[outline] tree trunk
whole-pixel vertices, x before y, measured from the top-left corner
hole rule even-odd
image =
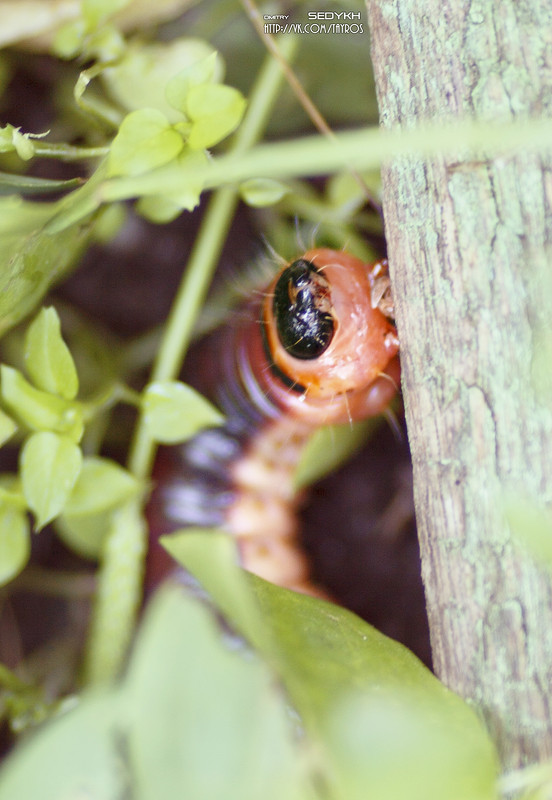
[[[383,170],[383,204],[401,347],[404,400],[414,467],[416,506],[435,670],[446,684],[480,708],[496,741],[505,766],[510,767],[552,756],[552,591],[550,574],[538,567],[524,549],[514,544],[505,517],[506,502],[524,498],[539,507],[552,503],[552,357],[547,362],[539,343],[550,351],[552,323],[552,284],[545,260],[552,241],[552,164],[537,153],[520,152],[493,158],[481,153],[462,152],[449,157],[397,159]],[[407,128],[421,121],[473,118],[500,122],[550,114],[552,103],[552,7],[544,0],[370,0],[368,8],[373,58],[382,125]]]

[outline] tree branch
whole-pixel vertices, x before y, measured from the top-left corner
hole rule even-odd
[[[498,159],[468,151],[429,160],[399,158],[383,172],[384,212],[400,339],[405,404],[414,468],[416,505],[435,668],[443,682],[481,708],[507,767],[552,756],[551,682],[552,672],[552,591],[550,579],[513,540],[505,518],[505,501],[528,497],[535,505],[552,503],[552,397],[539,391],[536,343],[551,330],[551,283],[546,257],[552,241],[551,163],[535,152],[518,152]],[[459,3],[454,0],[370,0],[368,11],[382,125],[409,127],[420,121],[473,118],[502,122],[550,113],[552,103],[550,45],[552,30],[551,10],[537,0],[487,0]]]

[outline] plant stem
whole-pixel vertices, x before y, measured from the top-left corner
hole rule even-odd
[[[94,147],[82,147],[70,145],[62,143],[46,142],[40,144],[34,143],[36,157],[48,157],[57,159],[68,162],[77,161],[105,157],[109,152],[109,147],[104,146]]]
[[[510,157],[513,150],[545,151],[549,149],[552,132],[552,124],[548,117],[497,124],[463,119],[453,126],[442,122],[422,125],[408,129],[393,129],[367,128],[338,134],[331,140],[318,136],[260,145],[243,154],[233,151],[212,160],[207,165],[186,168],[185,180],[209,187],[244,181],[261,175],[265,178],[282,179],[330,174],[342,170],[380,168],[382,163],[394,157],[415,155],[419,157],[470,151],[475,151],[477,158],[490,158],[502,155]],[[111,179],[100,184],[96,190],[95,203],[177,191],[182,182],[182,174],[171,164],[152,171],[145,175]]]
[[[132,536],[126,530],[124,548],[106,546],[104,562],[99,573],[97,595],[90,635],[85,671],[88,681],[94,683],[114,678],[125,656],[126,645],[130,639],[140,602],[139,579],[143,569],[143,554],[145,550],[145,532],[140,525],[135,524]],[[216,192],[209,205],[172,308],[151,377],[155,381],[172,379],[177,375],[190,342],[193,327],[215,270],[221,249],[238,201],[238,190],[234,187],[224,187]],[[245,152],[261,137],[279,90],[282,78],[280,65],[268,56],[251,93],[248,111],[231,147],[231,152],[239,155]],[[142,420],[139,420],[129,458],[129,468],[138,478],[145,478],[149,474],[155,451],[155,446],[148,434]],[[297,41],[288,36],[282,46],[288,59],[295,50]],[[120,584],[125,584],[126,590],[123,605]],[[113,612],[114,606],[117,610],[116,621]],[[116,529],[112,538],[118,538]],[[118,646],[122,641],[125,647]]]
[[[185,271],[167,323],[160,349],[150,377],[152,381],[170,380],[178,374],[190,341],[194,325],[204,300],[219,258],[220,252],[238,201],[238,187],[230,186],[217,190],[209,205]],[[230,152],[237,155],[244,153],[258,140],[266,123],[281,82],[280,66],[269,56],[252,92],[248,112],[236,136]],[[154,446],[143,425],[139,425],[129,460],[129,469],[141,478],[148,476],[154,450]],[[291,52],[292,41],[289,37],[285,42]]]

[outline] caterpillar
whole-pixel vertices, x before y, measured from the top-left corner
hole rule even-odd
[[[370,266],[346,252],[316,247],[282,269],[265,292],[255,295],[232,321],[207,338],[199,353],[205,375],[197,387],[219,407],[226,417],[224,426],[205,430],[183,445],[160,449],[154,470],[154,486],[147,511],[153,541],[161,534],[190,526],[221,527],[236,538],[243,567],[270,581],[304,593],[325,595],[311,582],[306,558],[297,545],[296,495],[292,478],[302,449],[314,430],[322,425],[357,421],[384,412],[396,393],[399,378],[398,337],[392,321],[393,311],[385,260]],[[168,567],[168,556],[153,545],[147,571],[154,584]]]

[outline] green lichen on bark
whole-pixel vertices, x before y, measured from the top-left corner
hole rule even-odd
[[[491,154],[465,150],[446,157],[397,159],[383,170],[384,210],[401,345],[405,405],[415,473],[415,494],[435,667],[444,682],[481,708],[507,765],[512,766],[552,755],[551,683],[552,667],[552,592],[550,578],[513,540],[505,516],[505,503],[521,496],[541,505],[552,505],[552,394],[539,390],[540,348],[551,332],[549,263],[552,241],[552,164],[545,154],[530,152]],[[473,118],[505,124],[512,120],[549,115],[552,109],[552,13],[548,4],[534,0],[486,0],[462,4],[449,0],[375,0],[369,4],[373,59],[383,125],[409,127],[419,122]]]

